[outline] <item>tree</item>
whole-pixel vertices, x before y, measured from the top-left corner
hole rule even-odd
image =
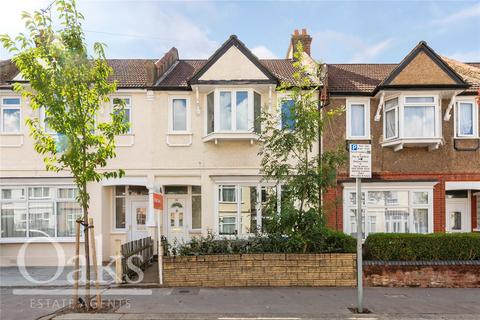
[[[325,228],[321,199],[323,193],[334,184],[336,176],[336,169],[346,161],[346,152],[341,149],[319,153],[316,149],[319,144],[321,135],[328,121],[343,112],[345,108],[338,108],[322,111],[320,107],[319,91],[326,77],[326,73],[322,64],[314,64],[304,63],[304,55],[300,42],[294,55],[294,83],[282,83],[278,91],[288,96],[291,102],[286,110],[281,111],[281,115],[265,112],[262,116],[263,129],[260,138],[263,143],[259,153],[262,157],[261,164],[261,170],[266,180],[274,181],[282,186],[280,215],[277,215],[277,195],[271,193],[268,197],[265,209],[268,215],[266,232],[286,236],[292,241],[297,243],[305,252],[315,245],[314,241],[319,241]],[[279,117],[282,123],[279,127]]]
[[[113,177],[118,177],[124,174],[123,170],[109,171],[101,168],[106,167],[108,159],[115,158],[115,136],[128,132],[128,124],[124,122],[124,105],[117,100],[109,122],[96,122],[97,115],[103,103],[109,102],[109,94],[116,92],[116,84],[107,81],[113,70],[107,64],[103,43],[93,44],[93,56],[89,55],[82,27],[83,16],[76,8],[75,0],[56,0],[54,7],[58,14],[59,29],[55,31],[49,10],[37,11],[32,14],[23,11],[22,15],[28,34],[20,34],[13,39],[7,35],[0,35],[0,42],[14,55],[12,59],[26,83],[14,83],[13,88],[25,98],[30,100],[32,110],[43,109],[45,119],[44,123],[35,117],[27,120],[31,135],[34,139],[34,149],[44,156],[46,170],[56,172],[65,171],[70,172],[78,189],[77,199],[83,210],[86,271],[87,309],[90,305],[89,289],[90,285],[90,267],[88,221],[90,197],[87,188],[87,183]]]

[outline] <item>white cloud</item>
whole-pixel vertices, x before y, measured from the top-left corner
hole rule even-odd
[[[274,59],[278,58],[273,52],[266,47],[262,45],[261,45],[251,49],[252,53],[256,55],[258,58],[263,59]]]
[[[337,31],[327,30],[313,33],[313,37],[315,40],[312,45],[313,46],[312,51],[314,55],[319,57],[323,60],[327,61],[338,62],[338,58],[351,63],[362,63],[375,62],[378,57],[386,50],[391,47],[394,39],[388,38],[375,42],[367,41],[357,37]]]
[[[459,51],[448,54],[446,56],[453,59],[464,62],[480,62],[480,50],[476,50],[478,51]]]
[[[480,17],[480,2],[474,5],[449,14],[447,14],[440,18],[432,20],[431,23],[433,25],[447,27],[453,24],[458,22],[462,23],[466,20],[472,18]]]

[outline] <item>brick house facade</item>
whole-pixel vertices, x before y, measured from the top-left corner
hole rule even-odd
[[[322,142],[323,149],[328,150],[344,144],[348,150],[348,143],[372,143],[372,179],[364,179],[366,215],[365,227],[368,232],[453,232],[478,230],[480,191],[479,107],[475,100],[479,85],[480,73],[479,64],[465,64],[437,55],[425,42],[420,42],[400,64],[372,64],[328,65],[329,79],[328,87],[330,98],[325,110],[345,106],[346,112],[329,124]],[[348,166],[338,171],[337,188],[330,189],[325,196],[325,205],[328,213],[328,226],[350,233],[356,232],[355,222],[351,219],[355,214],[353,179],[348,179]]]

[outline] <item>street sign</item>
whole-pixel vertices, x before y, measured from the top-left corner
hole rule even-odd
[[[350,144],[349,150],[350,152],[350,174],[349,174],[351,178],[371,178],[371,144]]]
[[[163,210],[163,194],[157,193],[153,193],[153,201],[154,209]]]

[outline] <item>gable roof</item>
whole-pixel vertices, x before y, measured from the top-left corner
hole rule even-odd
[[[278,80],[240,40],[238,39],[236,35],[231,35],[227,41],[212,55],[200,69],[195,72],[189,81],[190,84],[209,83],[199,79],[232,47],[235,47],[249,60],[266,76],[267,80],[258,80],[266,83],[278,83]],[[229,80],[230,84],[236,80]]]
[[[428,46],[425,41],[421,41],[390,73],[377,87],[376,90],[383,89],[405,87],[403,88],[413,87],[417,88],[424,87],[453,87],[466,88],[468,85],[456,71]],[[394,83],[397,78],[410,64],[415,59],[423,53],[435,63],[453,82],[446,84],[439,83],[435,84],[401,84]]]

